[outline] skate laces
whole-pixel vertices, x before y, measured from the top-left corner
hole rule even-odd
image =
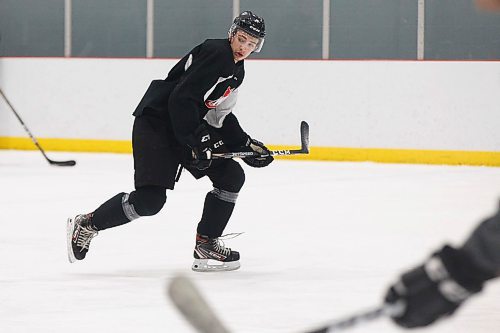
[[[89,227],[83,227],[79,226],[79,234],[77,240],[77,244],[78,246],[88,250],[89,249],[89,245],[92,239],[96,236],[97,236],[98,232],[94,230]]]
[[[243,234],[245,232],[241,232],[237,233],[231,233],[223,235],[217,238],[220,239],[226,240],[228,239],[232,239],[237,237]]]
[[[240,233],[231,233],[220,236],[221,237],[211,239],[212,244],[217,252],[221,253],[224,255],[229,256],[231,252],[231,248],[226,248],[225,243],[224,245],[224,240],[232,239],[237,237],[244,233],[242,232]]]
[[[89,245],[91,241],[98,233],[98,231],[94,229],[89,225],[85,225],[85,222],[88,220],[84,217],[81,218],[85,220],[83,223],[76,221],[76,225],[78,229],[78,236],[76,240],[76,244],[83,249],[89,249]]]

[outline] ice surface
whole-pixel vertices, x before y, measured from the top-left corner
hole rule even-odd
[[[165,286],[175,273],[183,273],[192,278],[229,327],[236,333],[274,333],[297,332],[377,306],[381,301],[386,288],[400,272],[419,263],[432,251],[446,242],[459,245],[479,221],[495,211],[500,192],[500,168],[289,161],[278,161],[263,169],[252,169],[244,165],[247,179],[226,232],[245,232],[242,236],[225,242],[242,253],[241,270],[222,273],[195,273],[190,270],[196,225],[201,213],[205,193],[212,188],[208,180],[195,181],[186,171],[173,192],[169,192],[166,205],[159,215],[138,220],[121,227],[101,232],[93,241],[86,260],[72,264],[66,259],[66,217],[93,210],[117,192],[133,190],[133,161],[131,155],[57,153],[49,152],[52,159],[77,159],[76,167],[48,166],[39,152],[0,151],[0,332],[50,332],[54,333],[105,332],[193,332],[166,298]],[[454,317],[423,331],[438,333],[491,333],[500,331],[500,281],[489,283],[486,291],[463,306]],[[371,332],[404,332],[388,320],[382,319],[347,331],[352,333]]]

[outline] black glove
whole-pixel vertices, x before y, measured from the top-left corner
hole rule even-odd
[[[449,246],[445,246],[422,265],[415,268],[403,274],[399,281],[390,288],[385,299],[386,303],[391,304],[402,303],[404,308],[401,313],[391,316],[395,323],[406,328],[412,328],[426,326],[443,317],[449,316],[467,299],[473,294],[482,290],[483,282],[495,276],[494,272],[486,272],[475,264],[464,251],[455,249]]]
[[[196,130],[194,134],[195,140],[195,144],[191,148],[192,153],[192,157],[191,166],[192,166],[199,170],[204,170],[210,167],[212,160],[212,152],[211,148],[212,146],[212,142],[210,134],[206,126],[202,124]]]
[[[249,156],[242,159],[248,165],[252,167],[256,167],[258,168],[268,166],[274,159],[270,154],[269,149],[262,143],[249,137],[248,138],[246,144],[242,147],[242,151],[255,152],[263,156]]]

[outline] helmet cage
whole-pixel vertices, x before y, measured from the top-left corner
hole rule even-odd
[[[265,39],[264,37],[259,37],[254,34],[249,32],[250,31],[245,30],[239,26],[233,23],[228,32],[229,38],[231,38],[235,35],[238,30],[240,30],[248,34],[253,37],[257,38],[258,40],[257,44],[254,51],[252,52],[258,53],[260,52],[264,43]]]
[[[258,39],[258,41],[255,49],[253,52],[257,53],[260,52],[264,43],[266,33],[264,20],[256,15],[249,11],[245,11],[235,18],[228,32],[229,38],[232,38],[235,34],[238,29]]]

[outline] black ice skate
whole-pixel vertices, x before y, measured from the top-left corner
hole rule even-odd
[[[84,259],[89,249],[89,246],[92,239],[94,237],[98,234],[98,231],[91,225],[90,220],[90,214],[85,214],[81,215],[77,215],[74,219],[69,218],[67,222],[67,238],[68,258],[71,263],[75,262],[75,261]]]
[[[192,270],[201,272],[220,271],[229,271],[239,269],[240,265],[239,261],[240,257],[239,252],[231,250],[230,248],[226,248],[219,238],[211,238],[198,234],[196,235],[196,244],[194,252],[194,261],[192,266]]]

